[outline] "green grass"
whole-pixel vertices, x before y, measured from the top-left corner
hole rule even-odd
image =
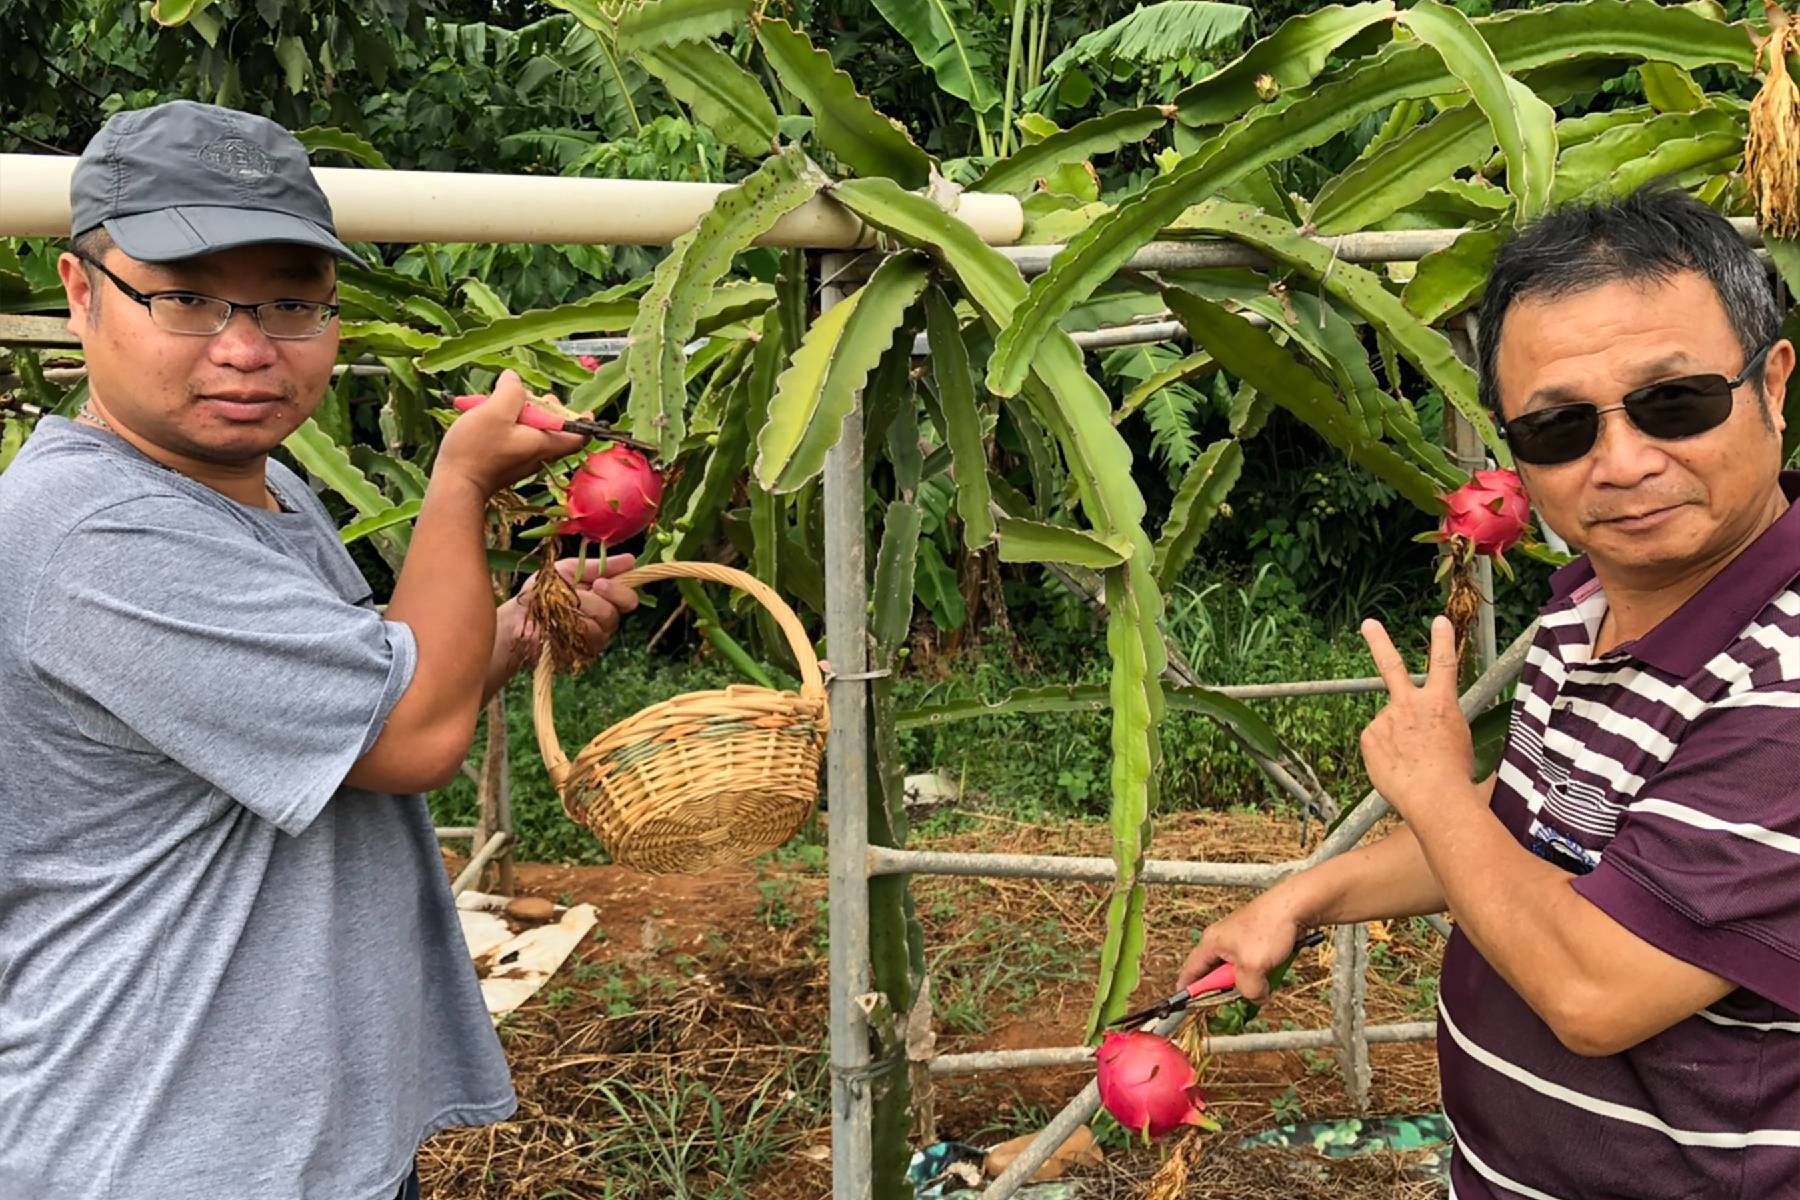
[[[1373,970],[1387,980],[1408,986],[1412,993],[1407,1005],[1413,1014],[1424,1017],[1434,1014],[1437,1004],[1439,978],[1436,969],[1421,966],[1421,960],[1416,956],[1404,956],[1395,952],[1395,946],[1416,947],[1435,947],[1439,942],[1439,935],[1421,918],[1409,918],[1388,923],[1392,943],[1373,941],[1370,946],[1370,963]],[[1435,963],[1435,956],[1427,955],[1423,962]]]
[[[984,807],[1026,819],[1039,815],[1102,817],[1110,805],[1110,724],[1106,713],[1045,716],[1000,716],[902,732],[902,753],[911,770],[942,769],[985,798]],[[1366,644],[1353,628],[1329,632],[1321,622],[1273,600],[1261,580],[1222,580],[1176,587],[1165,624],[1170,639],[1207,683],[1225,685],[1372,675]],[[1055,682],[1103,682],[1107,668],[1101,635],[1041,620],[1021,628],[1016,641],[994,639],[950,666],[941,682],[902,681],[902,704],[1000,697],[1015,688]],[[1216,725],[1192,713],[1169,712],[1162,729],[1163,764],[1162,793],[1164,809],[1256,807],[1286,807],[1287,801],[1268,785],[1258,769]],[[1379,694],[1253,701],[1284,741],[1312,764],[1327,789],[1341,800],[1357,799],[1366,786],[1356,742],[1361,729],[1381,708]],[[1396,643],[1417,660],[1427,640],[1424,613],[1390,620]]]
[[[660,1087],[629,1086],[621,1082],[597,1082],[591,1088],[619,1118],[586,1159],[619,1197],[655,1195],[677,1200],[732,1200],[746,1195],[746,1186],[763,1172],[779,1163],[805,1135],[785,1119],[804,1103],[793,1078],[770,1077],[747,1100],[726,1105],[708,1084],[671,1075]]]
[[[1065,924],[1053,915],[1021,927],[994,914],[982,914],[956,939],[930,947],[936,1017],[947,1030],[984,1034],[1000,1021],[1026,1013],[1041,993],[1058,983],[1087,979],[1093,966],[1086,956],[1072,948]]]

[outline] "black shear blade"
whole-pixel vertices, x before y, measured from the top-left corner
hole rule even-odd
[[[1238,998],[1239,992],[1234,988],[1221,991],[1204,993],[1198,996],[1191,996],[1184,992],[1175,995],[1152,1006],[1124,1016],[1109,1023],[1108,1027],[1136,1026],[1153,1019],[1159,1019],[1196,1006],[1213,1006]]]
[[[1108,1028],[1140,1025],[1149,1020],[1162,1018],[1198,1003],[1217,1004],[1240,998],[1236,988],[1192,996],[1184,990],[1156,1004],[1108,1022]],[[1323,931],[1314,930],[1300,937],[1295,943],[1290,957],[1297,957],[1300,951],[1325,942],[1326,936]]]

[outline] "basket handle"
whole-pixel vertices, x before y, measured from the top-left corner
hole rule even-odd
[[[726,584],[747,593],[769,611],[786,638],[801,673],[801,695],[824,701],[825,687],[818,659],[799,619],[788,604],[764,582],[741,570],[715,563],[684,561],[672,561],[645,565],[610,578],[628,587],[673,578],[689,578]],[[554,784],[560,789],[569,769],[569,760],[562,748],[554,727],[552,703],[553,668],[547,645],[542,649],[534,672],[533,687],[534,727],[540,750]]]

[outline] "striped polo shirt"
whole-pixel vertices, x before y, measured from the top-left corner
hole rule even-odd
[[[1527,1197],[1533,1200],[1762,1200],[1800,1196],[1800,471],[1780,480],[1793,506],[1686,604],[1643,637],[1598,657],[1591,650],[1607,601],[1585,558],[1558,571],[1513,703],[1509,736],[1493,795],[1493,810],[1522,845],[1571,873],[1571,887],[1626,928],[1662,950],[1739,985],[1715,1005],[1615,1056],[1581,1057],[1570,1052],[1459,930],[1450,941],[1441,975],[1438,1045],[1444,1106],[1457,1140],[1451,1195],[1462,1200]]]

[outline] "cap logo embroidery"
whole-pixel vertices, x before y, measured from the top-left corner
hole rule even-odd
[[[274,162],[270,155],[250,141],[234,137],[221,139],[208,144],[200,150],[198,156],[201,162],[216,171],[239,180],[254,180],[266,178],[274,173]]]

